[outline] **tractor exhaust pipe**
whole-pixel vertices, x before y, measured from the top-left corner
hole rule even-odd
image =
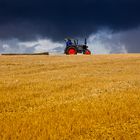
[[[87,39],[85,37],[85,45],[87,45]]]

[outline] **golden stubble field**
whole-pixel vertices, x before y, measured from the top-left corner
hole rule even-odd
[[[117,55],[100,55],[84,56],[80,55],[76,56],[0,56],[0,139],[11,140],[18,139],[29,140],[27,139],[54,140],[95,140],[93,139],[102,140],[107,139],[126,140],[140,140],[140,54],[119,54]]]

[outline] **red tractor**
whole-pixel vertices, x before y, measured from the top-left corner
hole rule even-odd
[[[82,53],[88,55],[92,54],[91,53],[91,52],[88,48],[87,44],[87,40],[85,38],[85,42],[84,45],[80,45],[78,44],[78,40],[73,40],[73,41],[70,39],[65,39],[66,43],[66,49],[65,47],[64,53],[68,55],[76,55],[78,53]]]

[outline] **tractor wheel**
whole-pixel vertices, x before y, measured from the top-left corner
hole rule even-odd
[[[75,47],[69,47],[66,52],[67,55],[76,55],[77,53],[77,51]]]
[[[91,51],[87,49],[84,51],[85,56],[86,55],[91,55]]]

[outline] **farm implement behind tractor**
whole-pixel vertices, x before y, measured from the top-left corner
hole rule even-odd
[[[85,38],[85,42],[84,45],[79,45],[78,40],[74,40],[67,38],[69,39],[65,39],[66,45],[66,49],[65,47],[64,53],[68,55],[76,55],[78,53],[82,53],[88,55],[92,54],[91,53],[91,52],[88,48],[87,44],[87,40]]]

